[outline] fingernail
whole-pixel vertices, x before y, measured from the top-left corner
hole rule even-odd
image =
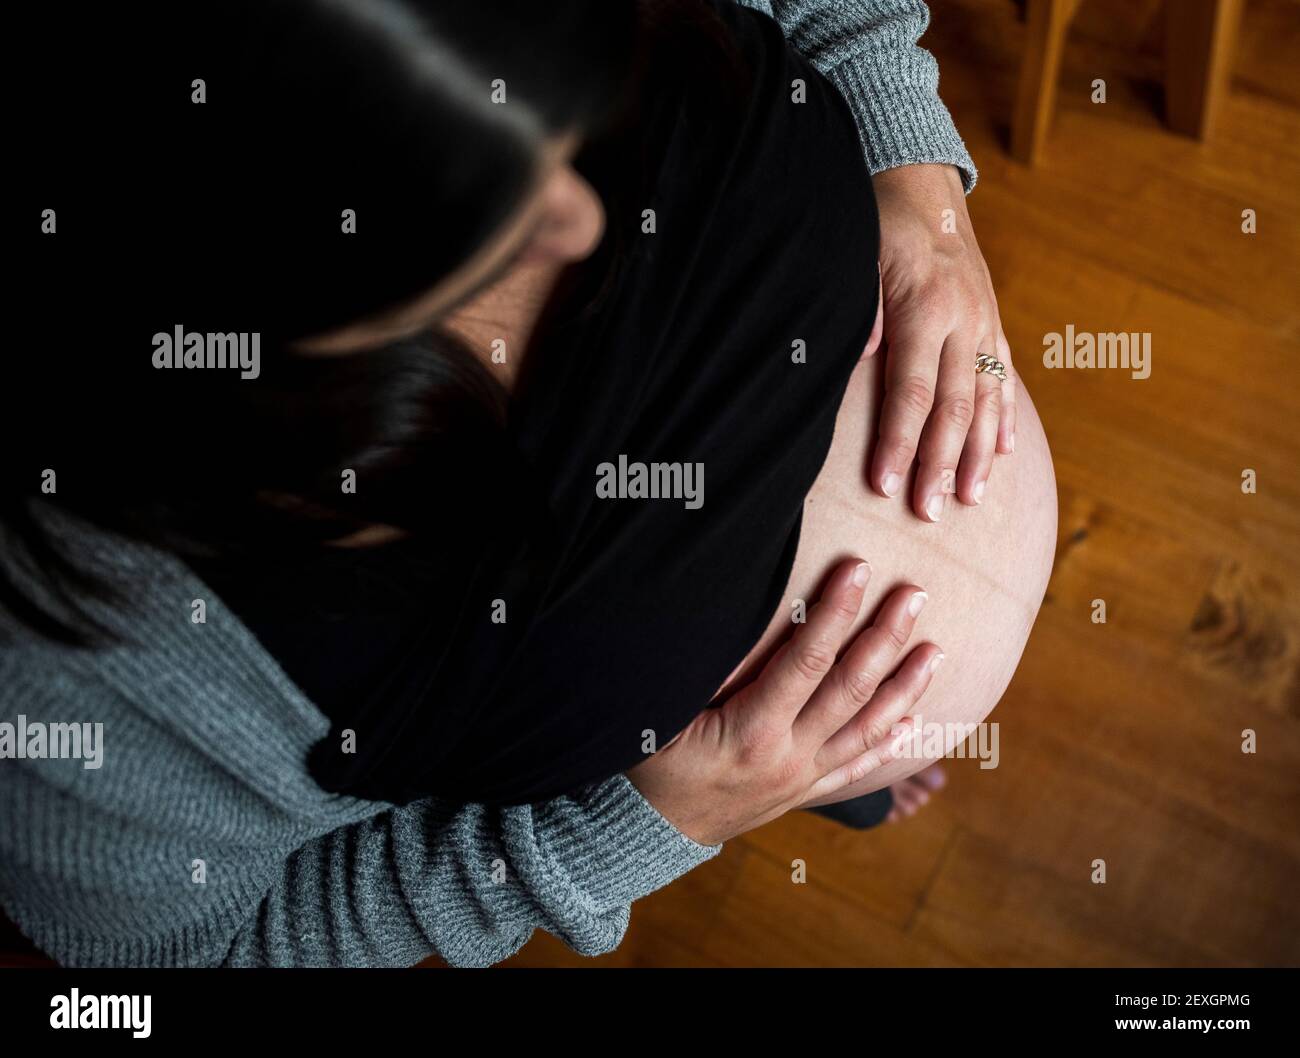
[[[920,591],[913,594],[908,604],[908,612],[910,616],[914,618],[919,615],[929,597],[924,591]]]
[[[902,480],[899,474],[891,472],[884,477],[882,484],[882,489],[887,496],[892,497],[897,494],[902,484]]]
[[[981,503],[985,490],[986,483],[983,481],[978,481],[974,487],[973,492],[973,496],[974,500],[977,505]]]
[[[852,581],[855,587],[864,587],[868,580],[870,572],[869,563],[863,562],[856,566],[852,576]]]
[[[1008,442],[1009,451],[1014,452],[1015,448],[1015,433],[1013,432],[1010,436]]]
[[[942,652],[933,657],[930,663],[929,668],[931,672],[936,671],[946,656]]]
[[[938,522],[943,511],[944,501],[942,494],[935,494],[928,500],[925,508],[927,516],[931,522]]]

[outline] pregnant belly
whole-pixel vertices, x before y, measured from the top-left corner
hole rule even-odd
[[[1045,591],[1055,546],[1057,503],[1050,454],[1042,427],[1027,393],[1020,387],[1014,454],[997,457],[982,505],[968,508],[951,495],[939,524],[921,522],[902,498],[884,499],[869,488],[865,477],[880,410],[882,356],[860,363],[851,378],[837,418],[830,454],[805,502],[800,543],[783,598],[765,632],[723,687],[729,690],[748,681],[789,634],[796,601],[813,605],[833,565],[850,556],[868,560],[873,571],[857,628],[865,626],[888,591],[908,581],[926,589],[930,600],[919,618],[911,645],[932,640],[947,656],[917,711],[923,723],[953,724],[981,722],[998,703],[1018,663]],[[926,766],[927,760],[899,759],[851,790],[855,795],[890,784]]]

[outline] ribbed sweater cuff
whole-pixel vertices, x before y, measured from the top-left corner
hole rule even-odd
[[[960,170],[965,191],[969,193],[977,182],[978,174],[973,161],[946,107],[935,92],[900,84],[895,77],[877,76],[870,67],[856,60],[848,60],[824,72],[845,98],[856,120],[870,173],[912,164],[952,164]]]
[[[584,809],[581,831],[556,837],[559,849],[580,840],[583,853],[564,857],[574,881],[595,908],[605,910],[629,904],[675,880],[720,853],[722,845],[706,846],[693,841],[662,816],[623,774],[592,788],[582,798]],[[555,823],[563,829],[571,821],[555,819]]]

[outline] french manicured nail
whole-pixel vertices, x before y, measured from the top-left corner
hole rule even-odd
[[[917,617],[925,605],[928,598],[927,592],[921,591],[913,594],[908,604],[908,613],[913,618]]]
[[[936,671],[945,658],[944,653],[939,653],[934,656],[931,661],[929,667],[930,671],[932,672]]]
[[[868,580],[870,573],[869,563],[863,562],[856,566],[852,576],[852,581],[855,586],[860,588],[865,586]]]
[[[882,489],[887,496],[892,497],[897,494],[902,484],[901,475],[891,472],[884,477],[882,484]]]
[[[927,516],[931,522],[939,522],[944,506],[944,499],[942,494],[935,494],[928,500],[925,508]]]
[[[977,505],[981,503],[985,492],[986,482],[980,481],[976,483],[973,489],[973,496],[974,500]]]

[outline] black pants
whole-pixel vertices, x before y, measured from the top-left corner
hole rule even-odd
[[[878,825],[884,821],[893,806],[893,799],[891,789],[887,787],[880,790],[855,798],[829,805],[812,807],[810,811],[855,829],[868,829]]]

